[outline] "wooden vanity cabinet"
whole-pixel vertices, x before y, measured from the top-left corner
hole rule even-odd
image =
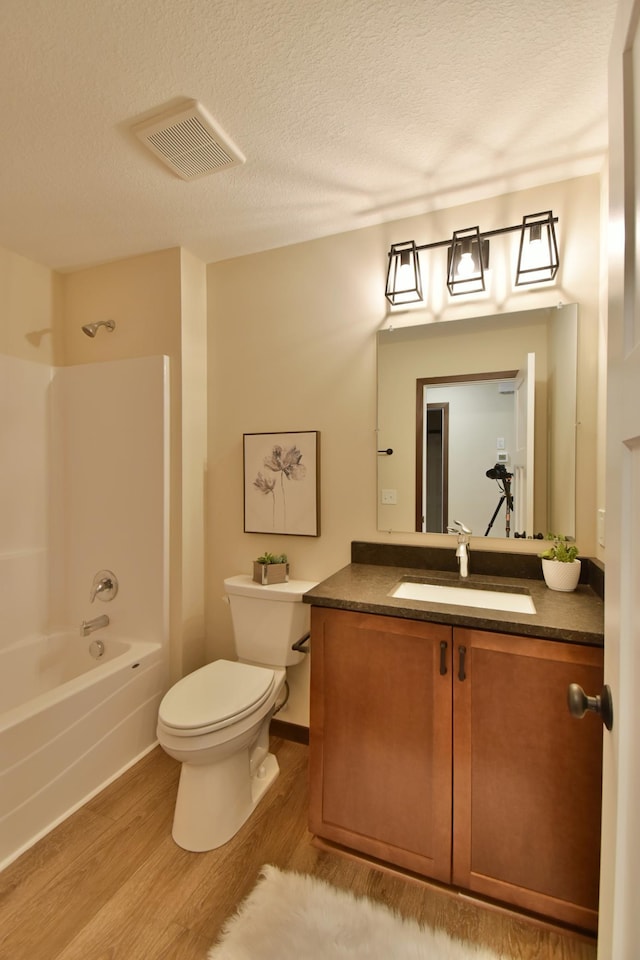
[[[312,606],[311,622],[312,644],[310,748],[310,830],[314,834],[413,871],[445,881],[450,880],[452,812],[451,805],[452,745],[451,680],[451,627]]]
[[[312,606],[311,720],[310,727],[310,830],[318,836],[431,878],[586,929],[596,930],[599,871],[602,721],[590,713],[579,722],[569,714],[566,698],[568,685],[576,681],[589,693],[601,691],[604,652],[599,648]]]
[[[603,683],[603,652],[601,648],[454,628],[453,746],[453,804],[454,816],[452,880],[453,884],[586,929],[597,929],[602,763],[602,720],[591,712],[579,721],[570,715],[567,705],[568,684],[578,682],[586,692],[599,693]],[[463,648],[464,680],[459,679],[459,663]]]

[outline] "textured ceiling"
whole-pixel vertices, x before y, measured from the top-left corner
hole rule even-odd
[[[347,230],[597,170],[606,147],[606,73],[616,0],[260,0],[1,0],[0,125],[0,245],[57,269],[71,268],[178,245],[209,262]],[[183,182],[148,152],[131,132],[131,124],[167,104],[188,98],[200,101],[244,153],[246,164],[191,182]]]

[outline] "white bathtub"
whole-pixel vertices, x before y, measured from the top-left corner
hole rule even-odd
[[[0,870],[153,747],[155,743],[158,705],[167,685],[165,656],[161,644],[113,638],[105,630],[84,638],[76,632],[23,641],[0,653]],[[95,639],[104,643],[104,656],[95,660],[88,650]]]

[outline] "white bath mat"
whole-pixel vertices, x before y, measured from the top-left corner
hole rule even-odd
[[[404,920],[383,906],[336,889],[309,876],[283,872],[272,866],[264,866],[261,872],[261,878],[253,891],[224,926],[219,941],[209,952],[209,960],[499,960],[493,952],[449,938],[445,933],[421,927],[413,921]]]

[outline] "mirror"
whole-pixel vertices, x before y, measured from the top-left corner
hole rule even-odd
[[[557,533],[575,537],[576,391],[577,381],[577,304],[385,330],[378,333],[378,530],[401,532],[444,532],[455,519],[466,523],[476,536],[499,538]]]

